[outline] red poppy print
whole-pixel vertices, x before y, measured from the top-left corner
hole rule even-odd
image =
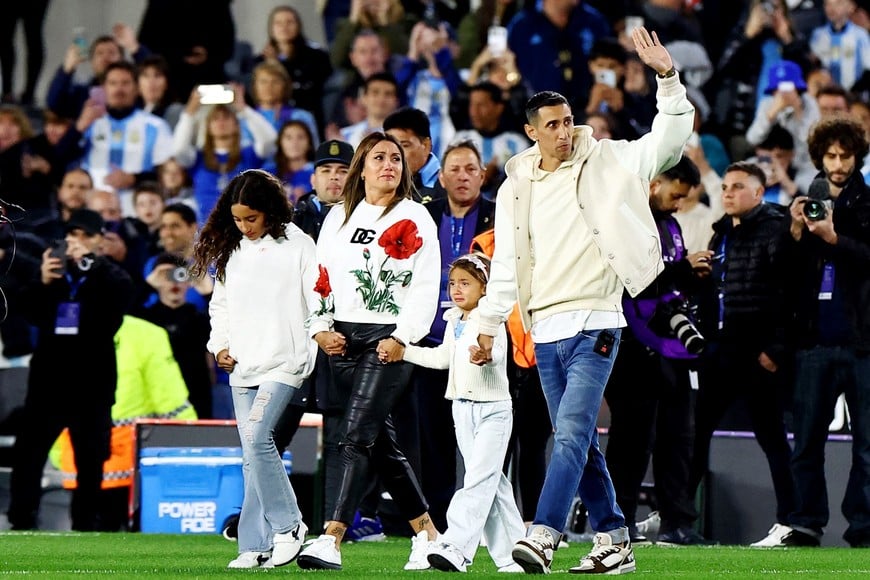
[[[314,288],[314,291],[318,293],[324,299],[331,294],[331,288],[327,269],[322,265],[318,265],[319,271],[319,276]]]
[[[404,219],[397,222],[384,231],[380,237],[378,243],[389,257],[399,260],[403,260],[408,258],[417,252],[422,246],[423,240],[418,234],[418,229],[415,223],[409,219]]]

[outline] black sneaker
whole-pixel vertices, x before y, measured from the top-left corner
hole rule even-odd
[[[658,535],[657,544],[667,546],[686,546],[709,545],[712,543],[692,528],[688,527],[681,527],[671,531],[662,532]]]
[[[784,535],[781,540],[781,546],[802,547],[820,547],[820,537],[801,531],[792,528],[791,531]]]

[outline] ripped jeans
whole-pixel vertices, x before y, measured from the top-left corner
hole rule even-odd
[[[257,387],[232,387],[233,401],[243,454],[244,496],[238,531],[239,554],[251,551],[268,552],[272,547],[273,534],[288,532],[296,527],[302,520],[296,497],[274,442],[274,433],[277,422],[287,406],[293,394],[293,387],[275,382],[266,382]]]

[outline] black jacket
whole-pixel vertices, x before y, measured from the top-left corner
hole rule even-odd
[[[781,262],[779,258],[784,217],[782,211],[776,206],[761,204],[742,217],[738,226],[733,225],[731,217],[726,215],[713,225],[714,235],[708,248],[714,252],[713,269],[700,307],[704,334],[709,339],[765,353],[778,364],[782,361],[785,348],[783,334],[782,289]],[[723,303],[722,329],[718,328],[720,313],[720,291]]]
[[[851,344],[864,353],[870,351],[870,190],[857,169],[834,203],[833,220],[838,239],[836,245],[831,245],[805,230],[799,243],[786,231],[783,235],[783,260],[788,274],[786,292],[792,342],[796,348],[812,347],[818,343],[818,298],[824,261],[831,260],[835,268],[835,283],[842,289],[847,319],[850,324]]]
[[[475,226],[475,235],[478,235],[494,227],[495,203],[482,197],[479,200],[477,222]],[[430,200],[424,204],[435,222],[437,228],[440,228],[441,219],[448,207],[448,201],[446,197]]]
[[[315,202],[316,192],[312,191],[299,198],[294,208],[293,223],[317,242],[322,225],[325,218],[332,206],[322,203],[318,206]]]
[[[97,257],[93,265],[86,273],[74,299],[80,304],[79,330],[77,335],[57,335],[55,329],[59,304],[70,301],[71,283],[64,277],[45,285],[37,277],[23,295],[23,307],[32,324],[37,327],[39,335],[30,366],[29,389],[28,398],[44,395],[77,397],[92,401],[113,402],[117,379],[117,373],[114,337],[131,303],[133,289],[131,280],[121,267],[105,257]],[[81,279],[81,273],[71,264],[69,270],[73,280]]]

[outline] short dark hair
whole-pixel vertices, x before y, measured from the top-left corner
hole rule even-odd
[[[767,178],[763,170],[757,165],[753,163],[745,161],[740,161],[731,164],[725,169],[725,174],[736,171],[744,172],[745,173],[756,178],[761,183],[762,187],[766,187]]]
[[[89,58],[93,58],[95,52],[98,45],[110,43],[115,45],[117,47],[120,54],[123,55],[123,49],[116,39],[111,35],[100,35],[93,40],[89,46],[88,55]]]
[[[164,199],[163,189],[157,181],[143,181],[135,185],[133,189],[133,199],[134,203],[140,194],[145,193],[153,193]]]
[[[601,38],[595,41],[592,46],[589,54],[586,60],[591,61],[597,58],[607,58],[615,60],[624,66],[627,60],[627,52],[616,38],[609,37],[607,38]]]
[[[820,88],[816,96],[816,101],[820,97],[825,95],[839,97],[843,98],[848,106],[855,98],[843,87],[837,84],[829,84]]]
[[[169,252],[160,252],[155,258],[154,263],[154,267],[165,264],[169,264],[178,267],[186,267],[186,263],[183,257]]]
[[[104,83],[110,72],[117,70],[122,70],[128,72],[134,81],[137,79],[137,73],[135,65],[127,61],[121,61],[113,62],[107,66],[102,75],[100,81]]]
[[[660,176],[668,180],[675,181],[679,181],[693,187],[700,184],[700,173],[696,165],[686,156],[682,156],[676,165],[667,170],[660,173]]]
[[[788,151],[793,151],[795,147],[794,138],[789,131],[778,124],[774,124],[771,128],[767,136],[758,146],[760,149],[772,149],[776,148]]]
[[[816,124],[811,131],[808,140],[808,148],[811,159],[815,167],[820,170],[823,168],[823,157],[833,144],[838,143],[846,152],[855,156],[856,162],[860,163],[868,153],[870,147],[862,125],[856,120],[849,117],[839,116],[828,119],[823,119]],[[856,165],[856,170],[861,166]]]
[[[385,132],[393,129],[408,130],[415,134],[419,139],[431,139],[430,126],[429,118],[422,110],[407,106],[399,109],[390,114],[384,121],[383,128]]]
[[[171,213],[176,213],[183,221],[189,225],[197,223],[197,219],[196,212],[189,206],[183,203],[174,203],[166,206],[163,210],[162,214]]]
[[[151,68],[155,69],[161,73],[165,77],[169,78],[169,65],[166,59],[161,55],[157,54],[153,54],[146,57],[139,62],[136,67],[137,78],[142,75],[145,70]]]
[[[525,107],[525,113],[528,123],[533,125],[537,119],[539,110],[544,107],[562,105],[566,105],[570,106],[567,99],[559,93],[552,91],[543,91],[535,94],[529,99]]]
[[[467,149],[473,152],[478,160],[479,164],[483,167],[483,161],[479,150],[473,141],[467,139],[452,143],[447,147],[441,156],[441,164],[442,170],[445,166],[446,160],[451,153],[459,149]]]
[[[469,94],[476,92],[483,92],[487,93],[493,102],[499,104],[504,104],[503,90],[494,83],[490,81],[481,81],[470,87]]]
[[[372,82],[383,82],[391,84],[396,91],[397,95],[399,90],[397,81],[394,75],[388,72],[381,72],[373,74],[366,79],[363,84],[362,91],[367,92]]]

